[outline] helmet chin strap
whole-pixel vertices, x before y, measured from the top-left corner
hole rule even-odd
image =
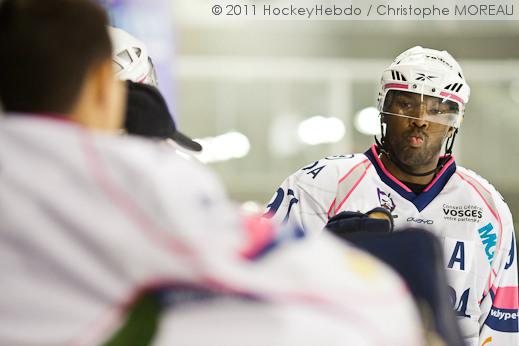
[[[452,151],[456,135],[457,135],[458,131],[457,127],[453,132],[452,136],[448,137],[446,142],[445,151],[446,156],[452,156]],[[450,139],[450,144],[449,142]]]
[[[400,161],[397,156],[392,154],[390,149],[385,135],[385,131],[384,127],[385,123],[381,121],[381,137],[380,141],[374,136],[376,144],[382,154],[383,154],[402,171],[407,174],[412,176],[419,177],[427,176],[436,173],[441,170],[452,154],[452,150],[454,143],[455,137],[459,129],[455,129],[453,135],[448,138],[446,142],[445,151],[445,155],[448,159],[441,160],[439,165],[435,168],[427,172],[422,173],[418,173],[412,172],[405,167],[405,164]]]

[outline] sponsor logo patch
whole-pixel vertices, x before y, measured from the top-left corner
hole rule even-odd
[[[516,333],[518,332],[518,325],[517,321],[518,317],[518,309],[503,309],[492,307],[488,316],[485,322],[485,324],[494,330],[503,332]]]
[[[495,248],[497,243],[497,236],[495,233],[493,225],[489,223],[478,230],[480,237],[482,242],[485,247],[485,252],[487,256],[489,262],[491,263],[494,257]]]
[[[436,76],[428,75],[424,73],[417,73],[418,78],[417,76],[416,80],[421,81],[423,81],[427,80],[432,81],[432,79],[437,78],[439,78]]]
[[[412,217],[408,217],[406,221],[408,222],[412,222],[423,225],[430,225],[434,224],[434,221],[429,219],[425,219],[417,218],[419,219]]]
[[[447,204],[443,204],[442,208],[445,221],[446,220],[460,222],[468,222],[479,223],[483,216],[483,210],[481,207],[474,205],[458,205],[456,206]]]
[[[386,209],[391,212],[393,212],[394,211],[396,207],[394,202],[390,195],[379,188],[377,188],[377,193],[380,205],[382,207]]]

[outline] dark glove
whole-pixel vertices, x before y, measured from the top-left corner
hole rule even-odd
[[[162,95],[158,89],[149,85],[127,81],[126,83],[128,92],[126,110],[126,117],[124,126],[127,133],[140,136],[159,139],[171,139],[180,145],[189,150],[198,152],[202,150],[202,146],[177,130],[174,120]]]
[[[329,219],[325,229],[342,238],[347,238],[349,234],[361,232],[384,232],[388,233],[393,231],[393,218],[390,212],[384,208],[377,207],[365,213],[348,211],[343,211]]]

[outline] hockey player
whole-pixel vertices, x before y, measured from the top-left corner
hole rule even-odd
[[[198,152],[203,149],[198,142],[194,141],[177,130],[175,122],[163,97],[158,88],[158,78],[152,61],[145,44],[124,30],[114,27],[108,27],[113,48],[112,59],[116,75],[120,80],[127,81],[127,102],[124,129],[127,133],[155,139],[161,139],[172,140],[182,148],[192,152]]]
[[[240,217],[227,199],[219,182],[202,166],[148,141],[108,133],[119,128],[122,122],[123,88],[113,72],[105,13],[89,0],[4,0],[0,6],[0,63],[4,68],[0,81],[0,98],[7,114],[0,124],[0,345],[161,345],[422,345],[416,312],[407,290],[393,272],[373,259],[328,237],[323,239],[307,238],[297,229],[290,228],[277,232],[268,224]]]
[[[467,345],[518,345],[518,289],[516,247],[511,213],[500,195],[492,185],[472,171],[456,165],[451,151],[463,118],[465,106],[469,99],[470,90],[459,65],[449,53],[417,46],[399,55],[383,73],[380,84],[378,103],[381,120],[381,139],[363,154],[343,155],[324,158],[304,167],[285,180],[268,206],[266,216],[280,223],[293,222],[308,232],[321,232],[330,218],[344,211],[365,213],[377,207],[385,208],[394,216],[394,230],[419,226],[437,235],[443,244],[446,269],[452,301]],[[446,151],[442,155],[443,143]]]

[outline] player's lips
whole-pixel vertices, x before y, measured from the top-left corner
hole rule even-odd
[[[420,146],[423,142],[423,138],[416,136],[411,136],[409,139],[411,146],[416,146],[416,147]]]
[[[424,135],[415,133],[414,133],[407,136],[407,140],[409,145],[416,148],[421,147],[424,143]]]

